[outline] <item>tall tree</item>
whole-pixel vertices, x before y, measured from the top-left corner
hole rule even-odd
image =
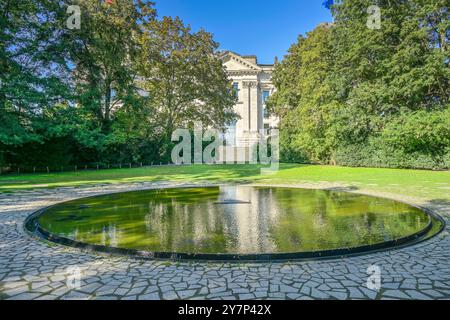
[[[68,95],[68,72],[65,61],[63,35],[60,27],[63,16],[60,7],[60,2],[48,0],[0,0],[0,164],[3,153],[31,141],[40,141],[41,137],[36,130],[36,123],[42,120],[42,115],[46,108],[62,101]]]
[[[155,19],[155,11],[153,7],[153,3],[145,0],[119,0],[109,1],[87,0],[77,0],[72,3],[79,6],[81,10],[81,28],[72,30],[67,34],[72,43],[70,55],[74,65],[74,75],[79,96],[79,104],[93,113],[104,132],[109,133],[113,112],[138,94],[138,90],[136,86],[137,74],[133,65],[140,50],[139,41],[142,33]]]
[[[274,80],[278,90],[271,100],[271,104],[280,106],[282,136],[286,137],[282,151],[287,146],[288,155],[304,156],[313,161],[358,165],[409,166],[426,168],[449,167],[450,148],[422,148],[430,141],[425,137],[439,137],[439,147],[449,142],[448,131],[440,129],[448,124],[450,87],[450,76],[448,44],[450,23],[447,0],[412,0],[408,1],[370,0],[345,0],[331,5],[335,20],[331,27],[324,29],[319,27],[293,46],[285,60],[276,69]],[[416,132],[411,128],[422,128],[423,133]]]
[[[295,150],[302,150],[303,154],[310,160],[324,162],[331,161],[332,150],[335,142],[330,133],[333,113],[336,107],[330,84],[330,72],[333,66],[332,25],[328,24],[322,24],[304,37],[299,37],[298,42],[289,48],[289,53],[285,60],[276,68],[273,79],[278,90],[269,101],[269,107],[281,117],[281,140],[286,160],[299,155]]]
[[[138,68],[142,78],[141,85],[149,97],[147,106],[149,110],[146,124],[154,128],[154,134],[160,137],[161,143],[170,141],[172,132],[177,128],[186,128],[194,120],[203,122],[204,126],[212,126],[216,128],[222,128],[233,120],[236,115],[232,109],[236,97],[232,94],[231,85],[224,68],[216,53],[218,45],[213,39],[211,34],[202,30],[193,33],[189,26],[185,26],[179,18],[164,17],[161,21],[157,21],[147,31],[142,40],[142,51],[141,60]],[[169,150],[165,149],[160,152],[167,155]]]
[[[382,129],[391,116],[395,116],[402,112],[421,110],[441,109],[446,107],[450,93],[447,42],[449,14],[446,1],[424,0],[398,1],[379,0],[374,3],[380,7],[380,28],[369,28],[367,24],[370,14],[367,9],[375,2],[367,0],[351,0],[333,6],[335,25],[333,37],[336,58],[335,87],[339,98],[345,105],[343,118],[347,119],[346,137],[357,142],[365,141],[369,135]]]

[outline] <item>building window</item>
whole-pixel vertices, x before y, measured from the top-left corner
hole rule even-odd
[[[236,98],[238,97],[239,91],[239,84],[238,82],[234,82],[233,85],[233,91]]]
[[[231,146],[235,146],[236,144],[236,126],[237,122],[235,121],[233,121],[226,129],[226,131],[224,136],[225,144]]]
[[[262,91],[263,111],[263,117],[266,119],[268,119],[270,116],[266,106],[266,104],[270,96],[270,92],[269,90],[266,90]]]
[[[266,90],[265,89],[262,93],[262,99],[265,104],[270,96],[270,91]]]

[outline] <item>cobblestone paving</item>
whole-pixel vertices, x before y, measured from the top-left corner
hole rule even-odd
[[[336,260],[261,264],[195,263],[184,263],[138,260],[131,258],[96,254],[45,242],[31,237],[23,228],[24,219],[36,210],[61,201],[98,194],[118,191],[151,188],[156,184],[140,183],[140,184],[113,186],[102,185],[93,187],[48,189],[0,195],[0,299],[125,299],[129,300],[182,299],[393,299],[450,299],[450,246],[449,227],[437,237],[412,247],[392,251]],[[374,264],[381,268],[382,288],[376,292],[367,288],[367,268]],[[80,267],[82,276],[79,290],[72,289],[67,284],[67,269],[70,265]],[[449,222],[450,204],[436,201],[424,204],[440,213]]]

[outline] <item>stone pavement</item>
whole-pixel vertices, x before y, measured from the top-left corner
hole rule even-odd
[[[450,240],[448,223],[445,231],[435,238],[411,247],[391,251],[335,260],[280,263],[243,264],[149,261],[139,260],[128,257],[102,255],[65,247],[33,238],[23,228],[24,219],[34,211],[58,202],[105,193],[153,188],[156,184],[141,183],[128,185],[104,185],[76,188],[43,189],[10,194],[0,194],[0,299],[149,299],[316,299],[450,299]],[[367,270],[373,264],[381,268],[382,288],[378,291],[367,289]],[[450,216],[449,203],[428,203],[428,207],[438,212],[448,221]],[[79,289],[72,289],[73,280],[68,270],[71,266],[79,268],[81,279]]]

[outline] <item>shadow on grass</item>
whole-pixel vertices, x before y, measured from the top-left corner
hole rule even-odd
[[[14,177],[15,181],[9,180],[13,177],[0,177],[0,193],[3,193],[44,188],[50,189],[66,187],[90,186],[97,184],[133,183],[146,182],[159,182],[164,181],[193,183],[198,182],[235,183],[250,183],[258,180],[267,178],[268,176],[261,175],[261,168],[266,167],[261,165],[194,165],[190,166],[180,166],[146,167],[134,169],[119,169],[95,171],[89,171],[79,172],[75,174],[73,172],[67,173],[42,174],[19,176]],[[280,171],[287,170],[300,165],[280,165]]]

